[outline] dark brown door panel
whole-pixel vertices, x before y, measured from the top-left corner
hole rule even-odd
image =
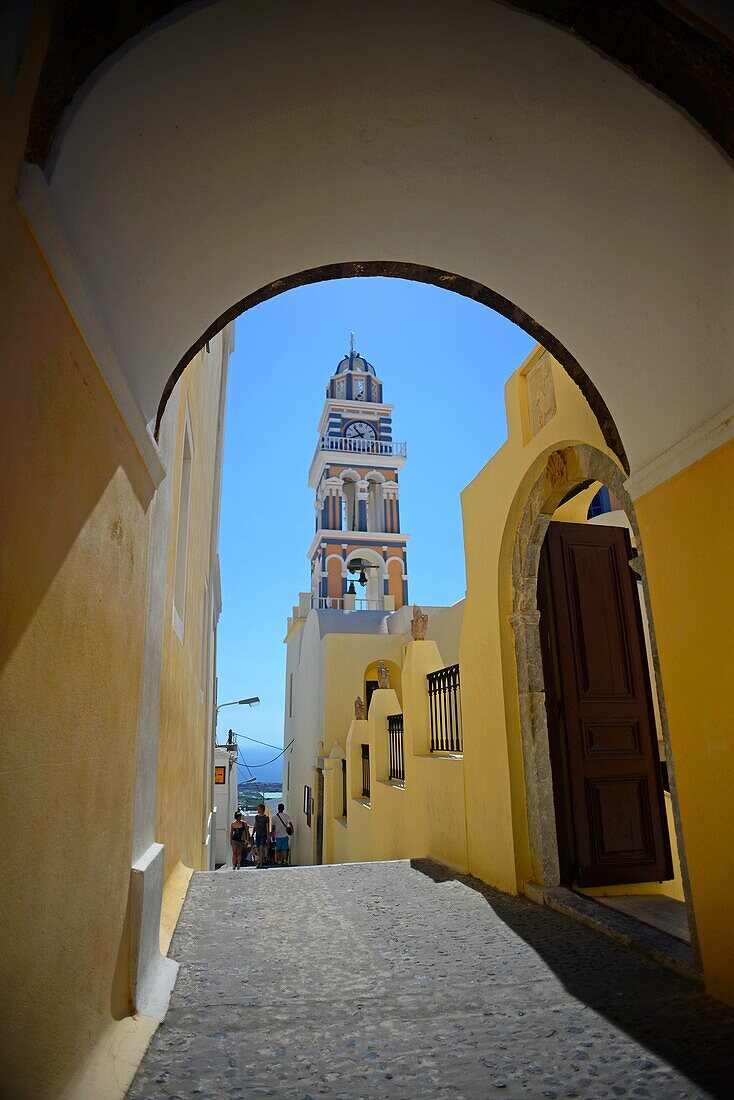
[[[571,820],[573,835],[565,861],[579,885],[590,886],[657,881],[673,877],[649,678],[636,581],[628,565],[632,555],[628,532],[624,528],[554,522],[549,525],[540,580],[539,604],[552,626],[551,651],[543,655],[546,680],[550,666],[554,667],[554,715],[549,714],[549,736],[559,742],[551,751],[555,786],[567,800],[564,829],[559,830],[559,846]],[[541,632],[546,649],[551,631]]]

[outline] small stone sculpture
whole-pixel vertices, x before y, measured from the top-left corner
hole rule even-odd
[[[427,629],[429,618],[428,614],[422,612],[419,606],[413,605],[413,617],[411,621],[412,640],[416,641],[421,640],[426,640]]]
[[[377,667],[378,687],[381,689],[388,689],[390,686],[390,673],[388,667],[383,662],[379,662]]]
[[[365,703],[359,695],[355,700],[354,704],[355,720],[364,720],[365,716]]]
[[[562,452],[558,451],[552,454],[548,459],[546,473],[551,485],[554,486],[560,481],[566,478],[567,474],[567,466],[565,457]]]

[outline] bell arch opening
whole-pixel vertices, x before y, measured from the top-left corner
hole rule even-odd
[[[345,566],[349,578],[347,590],[350,594],[356,594],[357,588],[365,603],[368,610],[379,610],[382,604],[383,582],[386,570],[386,565],[384,559],[375,549],[368,547],[358,547],[347,555]]]

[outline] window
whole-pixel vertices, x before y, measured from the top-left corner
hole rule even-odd
[[[286,778],[286,790],[290,791],[290,759],[287,763]]]
[[[661,759],[660,764],[662,782],[663,790],[670,794],[670,782],[667,761]]]
[[[306,785],[304,788],[303,811],[306,816],[308,828],[311,827],[312,807],[313,804],[311,787]]]
[[[15,3],[3,4],[3,36],[2,49],[0,53],[0,70],[9,91],[13,91],[20,67],[21,59],[30,25],[34,7],[32,0],[15,0]]]
[[[589,505],[587,519],[591,519],[601,515],[612,511],[611,500],[609,490],[606,486],[601,486]]]
[[[289,675],[289,694],[288,713],[289,717],[292,717],[293,709],[293,675],[292,671]]]
[[[189,517],[193,449],[188,411],[185,422],[181,472],[176,549],[174,587],[174,626],[179,637],[183,639],[184,627],[188,553]]]
[[[378,680],[365,680],[365,691],[366,715],[369,716],[369,713],[372,696],[374,691],[378,689]]]
[[[226,783],[226,766],[215,766],[215,784],[221,785]]]
[[[361,751],[362,777],[362,796],[368,800],[370,797],[370,751],[369,744],[361,744]]]
[[[342,812],[342,816],[346,818],[347,816],[347,762],[344,757],[341,762],[342,780],[342,801],[343,807]]]
[[[209,622],[210,620],[208,602],[208,583],[205,576],[204,582],[202,602],[202,625],[201,648],[200,679],[200,690],[203,698],[206,692],[209,662]]]

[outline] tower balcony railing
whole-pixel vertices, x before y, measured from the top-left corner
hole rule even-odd
[[[394,605],[388,608],[384,597],[375,599],[360,598],[352,595],[336,597],[311,596],[311,608],[321,610],[364,611],[373,611],[394,610]]]
[[[393,457],[407,457],[407,442],[401,442],[352,438],[321,436],[320,450],[377,455]]]

